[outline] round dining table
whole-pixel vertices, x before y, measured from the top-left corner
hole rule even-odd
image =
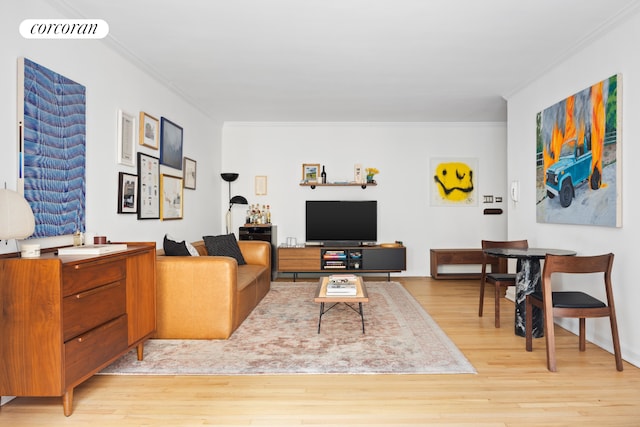
[[[576,255],[576,251],[563,249],[537,248],[517,249],[519,248],[488,248],[483,251],[489,255],[499,257],[517,259],[517,267],[515,289],[515,334],[524,337],[526,316],[525,309],[525,300],[527,295],[536,292],[541,292],[541,265],[540,260],[543,260],[547,254],[555,255],[570,256]],[[544,324],[542,311],[538,307],[533,307],[532,318],[533,323],[532,334],[534,338],[544,337]]]

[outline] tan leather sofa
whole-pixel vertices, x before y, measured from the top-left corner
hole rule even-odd
[[[157,327],[156,338],[175,339],[228,339],[268,292],[270,288],[271,270],[271,246],[268,242],[258,241],[238,241],[241,252],[247,264],[239,266],[234,258],[221,256],[208,256],[203,240],[192,244],[202,256],[165,256],[163,250],[158,250],[157,263]]]

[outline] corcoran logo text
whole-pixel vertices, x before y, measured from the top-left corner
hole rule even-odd
[[[31,39],[101,39],[107,36],[109,30],[109,26],[104,20],[98,19],[27,19],[21,22],[19,29],[20,33],[24,38]]]

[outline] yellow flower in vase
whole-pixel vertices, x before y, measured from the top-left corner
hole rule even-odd
[[[367,183],[375,183],[374,176],[379,173],[379,170],[376,168],[366,168],[366,173]]]

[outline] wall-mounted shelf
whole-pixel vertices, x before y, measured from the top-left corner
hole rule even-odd
[[[311,187],[309,188],[314,189],[317,187],[323,186],[327,187],[350,186],[358,186],[365,190],[367,186],[376,186],[378,183],[358,183],[352,182],[354,183],[300,183],[299,186]]]

